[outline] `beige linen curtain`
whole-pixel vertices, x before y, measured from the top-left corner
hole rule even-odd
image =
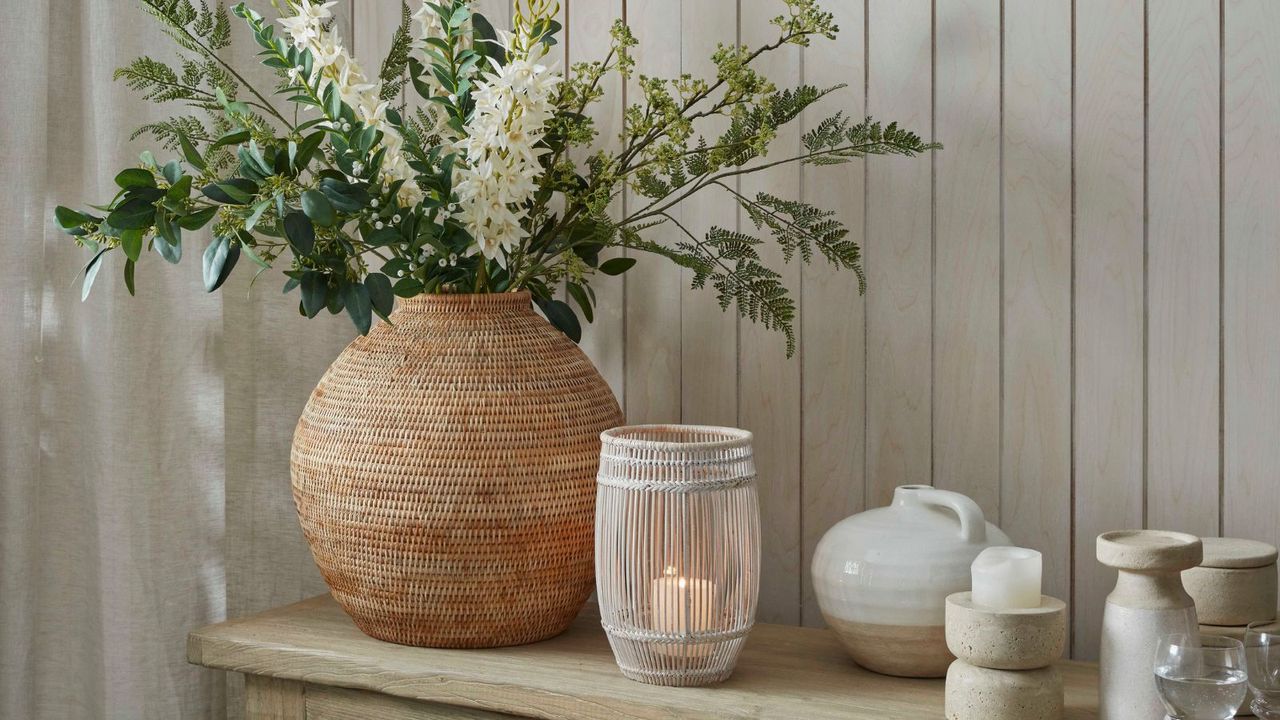
[[[169,56],[172,45],[134,3],[123,0],[5,0],[0,30],[0,415],[0,717],[29,720],[222,718],[236,706],[236,690],[218,673],[185,662],[185,633],[193,627],[310,596],[324,590],[298,530],[288,484],[288,447],[294,423],[310,388],[353,331],[345,317],[300,319],[276,272],[262,277],[248,298],[250,266],[241,266],[221,294],[205,295],[200,282],[200,256],[206,237],[189,238],[176,269],[151,253],[138,266],[136,299],[126,295],[118,256],[103,268],[88,302],[81,303],[75,274],[89,258],[52,224],[52,207],[104,201],[113,194],[112,176],[152,142],[127,139],[137,124],[167,115],[111,79],[113,69],[140,54]],[[253,58],[244,33],[237,32],[236,53],[243,67]]]

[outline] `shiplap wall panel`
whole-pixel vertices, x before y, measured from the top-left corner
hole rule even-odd
[[[800,453],[800,363],[787,357],[783,338],[757,324],[741,320],[739,356],[741,391],[739,395],[739,424],[754,434],[754,448],[760,497],[762,550],[760,598],[758,616],[763,622],[798,623],[800,619]],[[799,167],[793,163],[741,177],[738,192],[749,202],[760,192],[794,198],[800,190]],[[739,24],[742,44],[758,47],[777,38],[777,28],[769,22],[777,8],[775,0],[741,0]],[[801,82],[800,48],[790,44],[762,58],[759,67],[783,88]],[[783,265],[783,254],[776,244],[768,243],[759,248],[763,262],[780,270],[783,282],[794,289],[799,286],[800,271],[796,261]],[[771,157],[794,157],[800,152],[800,135],[795,124],[779,130]],[[738,226],[754,229],[745,210],[738,209]]]
[[[682,271],[681,312],[680,318],[669,318],[669,323],[678,323],[681,339],[681,418],[684,423],[736,426],[738,422],[738,325],[735,316],[720,309],[711,289],[690,289],[691,272]],[[714,78],[716,68],[710,59],[719,43],[732,44],[738,39],[736,2],[716,3],[688,0],[682,3],[680,18],[682,65],[684,71],[698,77]],[[702,237],[713,226],[737,228],[737,213],[733,199],[725,193],[700,193],[682,202],[680,208],[681,221],[695,236]],[[709,117],[700,133],[711,141],[727,126],[726,118]],[[674,235],[677,231],[666,227],[666,232]]]
[[[932,277],[931,166],[928,158],[910,162],[897,157],[874,157],[866,160],[868,171],[865,250],[869,286],[876,289],[866,297],[867,351],[866,383],[867,505],[874,508],[890,501],[895,485],[932,483],[931,456]],[[872,115],[897,120],[928,138],[932,111],[932,3],[928,0],[869,0],[867,20],[868,54],[867,108]]]
[[[1072,651],[1079,656],[1097,656],[1104,598],[1114,584],[1116,573],[1095,561],[1096,536],[1106,530],[1143,526],[1144,452],[1144,150],[1144,0],[1076,0],[1074,148],[1075,177],[1074,344],[1075,381],[1074,462],[1075,523],[1072,608],[1075,629]]]
[[[1043,555],[1044,592],[1062,598],[1070,597],[1071,443],[1071,133],[1072,18],[1070,0],[1036,0],[1005,4],[1003,109],[1004,289],[1002,480],[1000,524],[1016,542],[1040,550]]]
[[[1225,427],[1224,530],[1228,535],[1252,537],[1280,544],[1280,371],[1280,203],[1280,128],[1280,4],[1264,0],[1231,0],[1224,7],[1224,126],[1223,147],[1225,208],[1224,267],[1224,395]]]
[[[992,520],[999,519],[1000,483],[1000,191],[1000,3],[996,0],[935,0],[935,75],[933,135],[946,139],[947,151],[935,155],[934,240],[935,256],[933,358],[933,485],[972,496]]]
[[[801,469],[802,556],[801,561],[802,622],[811,626],[823,622],[811,579],[810,559],[817,544],[828,529],[843,518],[864,509],[865,426],[863,422],[865,351],[865,305],[854,276],[820,261],[802,270],[801,307],[802,376]],[[843,2],[830,7],[841,30],[838,42],[815,43],[803,51],[805,82],[821,87],[846,84],[804,115],[801,123],[807,129],[840,110],[855,119],[862,117],[865,99],[864,5]],[[854,162],[837,166],[808,166],[802,171],[803,199],[834,211],[855,238],[861,235],[864,212],[864,164]]]
[[[1177,3],[1148,3],[1148,67],[1147,180],[1148,214],[1147,236],[1148,356],[1147,509],[1149,525],[1204,535],[1218,535],[1219,507],[1219,202],[1219,4],[1217,0],[1183,0]]]
[[[680,330],[682,278],[680,268],[663,258],[638,254],[636,266],[626,274],[624,327],[626,343],[625,384],[627,417],[631,423],[666,423],[679,421],[681,406],[681,334]],[[671,21],[680,16],[682,0],[628,0],[626,6],[627,22],[641,43],[636,49],[636,75],[629,88],[628,99],[642,97],[638,85],[639,74],[671,78],[678,77],[681,71],[681,29]],[[667,244],[679,239],[675,228],[663,226],[647,233],[649,240]],[[650,201],[640,196],[627,194],[627,211],[633,211]],[[670,210],[672,216],[679,220],[679,207]]]
[[[609,383],[625,412],[627,396],[625,385],[626,345],[624,313],[627,281],[625,276],[601,276],[592,285],[598,301],[592,323],[583,322],[582,347]],[[566,31],[563,38],[568,67],[577,62],[602,61],[610,48],[610,28],[624,13],[625,0],[593,0],[589,3],[561,1],[561,12],[565,19]],[[587,114],[593,118],[598,133],[597,147],[619,150],[624,104],[624,94],[621,80],[616,72],[607,75],[600,84],[605,96],[587,110]],[[610,210],[617,216],[623,211],[624,203],[620,197],[614,200]],[[601,261],[626,254],[619,250],[611,250],[601,254]],[[580,162],[585,162],[587,153],[583,151],[574,157]]]
[[[1045,552],[1045,591],[1072,601],[1074,655],[1093,657],[1102,603],[1115,578],[1093,559],[1096,533],[1145,523],[1207,533],[1222,532],[1280,542],[1280,319],[1280,6],[1267,0],[1160,2],[1097,0],[831,0],[842,31],[838,40],[783,50],[766,68],[779,85],[849,83],[821,107],[900,121],[948,147],[932,159],[875,158],[841,168],[788,168],[750,179],[741,189],[802,197],[836,210],[866,251],[870,293],[859,299],[850,278],[819,265],[784,271],[799,305],[800,353],[788,361],[780,339],[719,311],[711,291],[688,289],[688,277],[651,258],[624,279],[599,279],[600,316],[583,342],[635,420],[735,424],[755,430],[764,501],[766,552],[762,618],[819,623],[807,570],[814,546],[829,526],[849,513],[886,503],[896,484],[932,482],[969,493],[1020,543]],[[624,13],[645,45],[638,53],[642,72],[712,76],[715,44],[771,38],[777,0],[574,0],[564,3],[564,60],[600,59],[608,48],[608,26]],[[697,236],[714,225],[752,230],[727,193],[704,193],[681,203],[676,216]],[[382,1],[356,5],[352,41],[367,68],[377,67],[361,46],[385,47],[399,4]],[[624,99],[616,81],[595,113],[604,143],[616,142]],[[789,129],[775,148],[776,158],[797,149],[797,129]],[[510,20],[506,0],[479,3],[492,18]],[[701,129],[710,138],[725,126],[719,117]],[[679,230],[664,227],[656,239],[673,241]],[[807,127],[824,113],[815,108],[801,122]]]

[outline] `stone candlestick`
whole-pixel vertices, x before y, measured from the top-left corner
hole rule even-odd
[[[1103,619],[1100,659],[1100,720],[1127,720],[1163,717],[1165,709],[1158,695],[1153,677],[1153,657],[1159,636],[1178,633],[1194,635],[1198,627],[1195,604],[1183,587],[1179,572],[1196,566],[1202,559],[1201,539],[1189,534],[1154,530],[1127,530],[1104,533],[1097,538],[1097,557],[1100,562],[1119,571],[1115,588],[1107,599]]]
[[[1065,602],[1042,594],[1036,608],[994,608],[974,603],[970,591],[949,595],[946,600],[946,637],[948,648],[958,658],[948,670],[945,693],[945,717],[949,720],[1060,720],[1063,715],[1063,687],[1061,677],[1052,664],[1063,652],[1066,634]]]

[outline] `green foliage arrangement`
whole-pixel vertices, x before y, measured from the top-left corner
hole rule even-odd
[[[603,252],[615,247],[663,257],[691,270],[694,287],[713,287],[721,306],[785,334],[789,353],[794,351],[794,304],[777,271],[764,263],[759,250],[766,237],[780,246],[785,261],[822,259],[863,279],[858,246],[832,212],[801,201],[738,191],[733,179],[786,163],[837,164],[870,154],[914,155],[939,147],[896,125],[833,115],[804,134],[801,154],[766,156],[778,131],[835,88],[778,88],[754,67],[766,52],[837,35],[832,16],[811,0],[783,0],[776,39],[757,48],[723,44],[714,52],[715,78],[636,76],[632,51],[638,42],[624,23],[613,25],[611,48],[601,60],[575,64],[564,77],[548,58],[559,30],[555,0],[518,0],[512,31],[498,31],[465,0],[425,0],[412,14],[406,5],[377,75],[366,73],[340,42],[327,2],[276,0],[280,17],[273,23],[242,3],[228,10],[201,0],[140,0],[181,51],[177,65],[142,56],[115,73],[145,99],[194,109],[139,128],[175,157],[162,164],[150,151],[114,178],[120,190],[109,202],[81,211],[58,206],[55,221],[93,254],[85,270],[84,296],[112,250],[124,254],[124,282],[133,293],[135,268],[146,250],[177,264],[189,234],[210,226],[212,233],[202,257],[205,288],[218,290],[243,256],[262,269],[283,263],[288,292],[299,290],[301,315],[346,311],[363,334],[375,314],[386,319],[397,295],[528,290],[549,320],[577,341],[581,333],[578,312],[591,321],[595,299],[590,283],[596,273],[619,275],[636,263],[638,252],[602,261]],[[729,193],[752,221],[751,233],[715,227],[700,238],[669,213],[677,203],[703,190]],[[640,100],[626,108],[616,149],[602,150],[588,109],[603,98],[603,79],[614,72],[640,88]],[[278,76],[275,87],[259,90],[221,56],[232,41],[232,14],[247,26],[263,63]],[[607,208],[628,187],[638,197],[623,217],[611,215]],[[667,224],[679,240],[659,244],[644,230]],[[562,282],[577,309],[554,296]],[[726,129],[708,135],[707,122],[715,117]]]

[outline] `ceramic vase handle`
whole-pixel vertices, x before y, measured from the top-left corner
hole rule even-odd
[[[960,493],[938,489],[926,486],[917,490],[917,497],[921,503],[948,508],[956,514],[960,522],[960,536],[967,543],[982,543],[986,541],[986,521],[981,508],[970,498]]]

